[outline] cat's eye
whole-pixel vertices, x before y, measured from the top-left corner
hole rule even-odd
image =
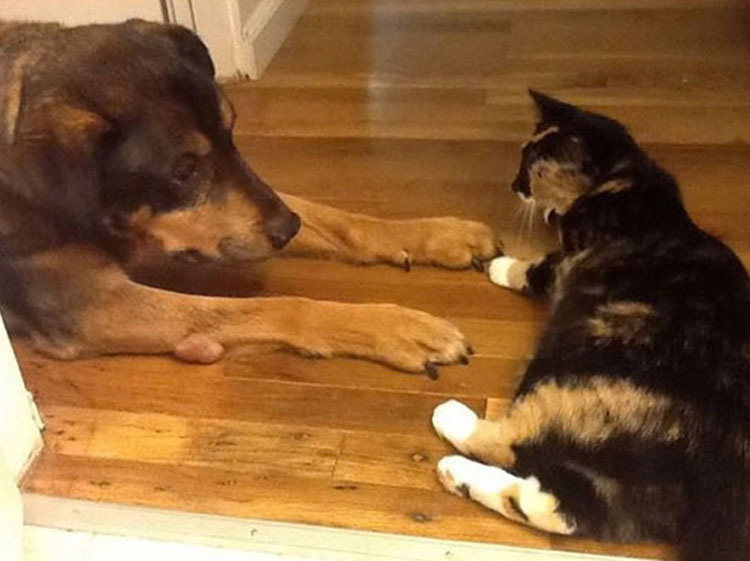
[[[173,179],[181,183],[185,183],[189,181],[198,174],[199,166],[198,157],[193,154],[185,154],[179,158],[173,167],[172,174]]]

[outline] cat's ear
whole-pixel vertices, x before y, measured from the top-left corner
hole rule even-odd
[[[541,121],[549,123],[559,123],[580,113],[580,109],[572,105],[560,101],[535,90],[529,89],[528,92],[535,104]]]

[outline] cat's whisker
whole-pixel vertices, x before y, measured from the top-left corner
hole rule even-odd
[[[536,210],[536,202],[531,198],[528,203],[528,216],[526,232],[526,236],[523,241],[528,247],[531,243],[531,240],[533,232],[534,221],[534,217]]]
[[[530,225],[531,215],[533,212],[533,204],[530,202],[525,202],[524,225],[523,223],[522,237],[520,241],[523,243],[527,243],[530,235]]]
[[[518,221],[518,228],[516,236],[517,240],[521,241],[523,236],[526,219],[528,210],[528,206],[525,202],[521,202],[517,207],[515,217]]]

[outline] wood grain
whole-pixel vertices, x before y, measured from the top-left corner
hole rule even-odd
[[[750,264],[750,95],[750,6],[737,0],[314,0],[260,82],[226,86],[238,111],[236,143],[256,171],[278,189],[346,209],[389,217],[456,215],[485,221],[498,231],[509,254],[535,256],[555,243],[555,235],[538,220],[532,225],[519,219],[517,200],[508,187],[518,167],[519,143],[528,135],[534,116],[525,91],[532,86],[620,118],[682,185],[686,204],[698,223],[724,239]],[[453,396],[495,419],[504,411],[546,313],[543,305],[493,287],[479,273],[418,269],[411,271],[281,258],[241,271],[202,266],[190,271],[190,287],[180,266],[144,280],[198,292],[239,296],[285,294],[357,302],[396,302],[450,318],[463,330],[478,353],[469,366],[444,368],[438,381],[391,371],[380,366],[347,360],[318,361],[285,354],[250,355],[239,351],[220,364],[206,367],[183,365],[163,357],[117,357],[60,364],[37,356],[23,339],[15,341],[20,363],[48,424],[46,451],[24,484],[28,492],[190,511],[543,548],[663,558],[670,552],[655,546],[601,544],[547,536],[508,522],[474,504],[443,492],[434,478],[435,461],[450,450],[428,427],[432,407]]]

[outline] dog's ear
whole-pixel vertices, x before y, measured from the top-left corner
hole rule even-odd
[[[166,25],[162,27],[167,36],[170,37],[176,46],[179,54],[184,58],[190,61],[213,78],[215,75],[215,69],[208,49],[196,34],[184,27],[176,25]]]
[[[1,103],[0,110],[0,115],[2,119],[0,134],[0,140],[7,144],[13,144],[15,140],[16,130],[20,112],[23,93],[24,78],[23,69],[25,61],[25,57],[20,57],[14,64],[11,70],[4,94],[0,99]]]
[[[104,136],[113,131],[113,125],[109,120],[93,111],[66,104],[56,104],[47,107],[45,112],[47,120],[47,129],[53,140],[66,154],[72,162],[79,163],[93,157],[100,145]]]
[[[180,25],[163,24],[136,19],[130,19],[125,24],[143,32],[156,34],[168,38],[174,45],[179,56],[188,61],[202,71],[214,78],[215,69],[207,47],[194,32]]]

